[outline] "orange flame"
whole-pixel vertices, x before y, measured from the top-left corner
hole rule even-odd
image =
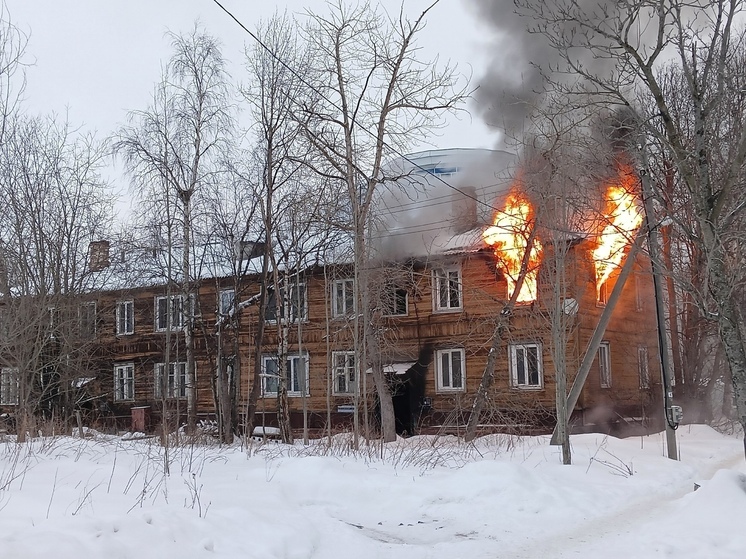
[[[595,267],[597,296],[600,300],[601,288],[608,279],[613,271],[620,266],[624,256],[624,249],[629,244],[631,236],[640,227],[643,217],[639,203],[633,192],[637,178],[629,171],[623,168],[618,180],[618,184],[613,184],[608,187],[606,197],[606,209],[604,217],[607,224],[598,237],[598,246],[591,252]]]
[[[494,224],[483,232],[483,237],[486,244],[494,247],[495,255],[505,271],[509,298],[514,291],[521,268],[522,261],[527,247],[527,227],[532,213],[531,204],[515,190],[508,196],[503,212],[496,214]],[[537,296],[537,277],[542,247],[538,240],[534,240],[529,257],[529,263],[525,277],[517,298],[517,302],[527,302],[534,301]]]

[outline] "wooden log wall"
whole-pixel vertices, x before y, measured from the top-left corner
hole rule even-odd
[[[507,286],[490,250],[410,262],[406,265],[407,316],[386,317],[375,315],[381,330],[383,360],[390,362],[415,362],[425,348],[433,353],[441,349],[463,348],[465,355],[465,389],[438,392],[434,361],[429,363],[424,380],[424,393],[431,403],[430,414],[435,418],[463,415],[469,408],[483,372],[495,323],[507,297]],[[147,405],[160,409],[155,396],[155,364],[164,361],[167,334],[156,330],[155,301],[167,291],[162,285],[147,288],[103,292],[97,295],[98,335],[104,361],[100,378],[103,393],[122,416],[133,406]],[[578,406],[584,410],[619,410],[635,416],[651,412],[659,385],[652,282],[647,260],[640,255],[604,338],[610,345],[612,386],[601,388],[596,362]],[[500,348],[491,403],[495,410],[554,409],[555,385],[547,304],[553,286],[540,284],[538,302],[518,306],[511,318],[506,342]],[[305,273],[307,316],[302,322],[289,324],[288,353],[299,353],[299,325],[301,334],[300,350],[308,357],[309,394],[305,400],[306,408],[322,421],[329,409],[334,415],[352,403],[352,396],[330,394],[331,378],[330,355],[335,351],[353,351],[352,316],[332,317],[331,301],[333,281],[352,277],[348,268],[326,269],[314,268]],[[603,308],[597,304],[593,270],[588,259],[589,243],[579,242],[572,247],[569,257],[568,295],[578,300],[578,312],[571,319],[567,351],[568,387]],[[197,329],[197,373],[199,414],[206,416],[215,412],[213,391],[218,344],[216,314],[220,290],[233,287],[231,278],[205,280],[199,287],[199,313]],[[227,326],[221,329],[222,352],[228,353],[232,339],[237,335],[240,351],[239,381],[241,408],[246,403],[253,376],[254,335],[256,331],[257,309],[251,305],[241,312],[238,331]],[[539,388],[517,388],[512,385],[508,356],[510,343],[539,343],[542,349],[543,381]],[[434,311],[433,270],[446,266],[459,267],[462,281],[462,307],[453,311]],[[132,400],[116,402],[113,397],[114,365],[133,362],[135,370],[135,388]],[[132,335],[116,335],[116,302],[134,300],[135,328]],[[638,369],[638,347],[648,347],[650,387],[641,389]],[[170,337],[170,362],[185,361],[183,332],[173,331]],[[277,354],[279,324],[268,324],[262,353],[268,355]],[[239,300],[245,300],[260,292],[256,276],[248,276],[240,284]],[[261,398],[258,411],[274,417],[276,397]],[[369,409],[374,406],[373,385],[371,375],[364,375]],[[302,410],[304,397],[290,396],[291,410],[297,414]]]

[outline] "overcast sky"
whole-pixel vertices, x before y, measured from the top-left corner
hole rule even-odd
[[[163,63],[170,56],[169,43],[164,32],[189,30],[197,19],[213,34],[221,38],[234,80],[243,81],[241,62],[243,45],[252,39],[211,0],[6,0],[11,19],[30,36],[27,52],[31,66],[27,73],[26,107],[35,112],[68,114],[72,123],[106,136],[125,120],[127,111],[146,108]],[[431,58],[435,56],[457,63],[462,73],[473,76],[473,84],[483,72],[488,56],[488,31],[478,24],[474,11],[466,0],[442,0],[432,12],[421,38],[424,56]],[[269,17],[276,8],[285,9],[301,18],[305,8],[321,11],[326,9],[321,0],[224,0],[223,4],[251,30],[259,19]],[[497,139],[478,118],[464,114],[431,140],[435,147],[493,147]],[[415,17],[432,0],[405,0],[405,11]],[[394,11],[398,9],[400,0],[384,0],[381,4]]]

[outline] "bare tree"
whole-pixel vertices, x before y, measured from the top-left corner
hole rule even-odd
[[[157,89],[156,102],[148,109],[131,113],[130,124],[120,130],[114,148],[122,155],[133,178],[140,187],[138,195],[165,188],[162,195],[173,198],[181,234],[178,243],[181,264],[179,279],[187,373],[187,422],[190,429],[195,428],[197,404],[194,345],[195,325],[194,313],[199,304],[195,287],[195,263],[192,252],[194,241],[194,207],[202,190],[213,176],[232,127],[230,98],[224,60],[217,40],[196,25],[187,35],[170,35],[174,54],[165,68],[163,78]]]
[[[313,104],[296,109],[315,153],[311,165],[320,174],[337,181],[350,209],[349,231],[354,244],[354,298],[356,311],[354,322],[354,348],[358,367],[371,365],[381,407],[384,441],[395,440],[395,424],[391,394],[378,359],[365,351],[366,339],[370,334],[372,306],[368,298],[366,263],[371,257],[369,244],[370,212],[374,196],[383,182],[395,178],[386,174],[385,158],[406,150],[417,140],[426,140],[427,134],[438,125],[444,112],[455,110],[466,97],[452,66],[437,67],[436,61],[424,61],[418,58],[417,38],[434,3],[411,21],[402,11],[395,16],[390,16],[366,3],[350,7],[340,2],[332,3],[328,14],[309,13],[310,22],[305,30],[305,37],[312,54],[311,84],[318,95]],[[355,414],[355,440],[357,444],[359,407],[356,399]]]
[[[745,207],[742,185],[746,160],[746,130],[743,126],[743,99],[741,55],[744,35],[736,29],[736,18],[744,6],[741,0],[715,0],[693,4],[685,1],[597,2],[589,7],[576,0],[560,0],[538,4],[518,0],[516,4],[520,13],[530,18],[531,30],[542,34],[559,55],[563,70],[576,78],[571,81],[551,79],[551,83],[573,95],[580,94],[601,103],[634,108],[639,115],[634,124],[637,133],[653,138],[664,150],[691,200],[697,230],[691,231],[706,263],[705,288],[699,307],[704,316],[716,322],[732,376],[735,402],[740,422],[746,427],[746,349],[741,328],[742,312],[734,295],[733,277],[738,277],[741,259],[731,257],[738,237],[737,228]],[[669,52],[683,77],[675,90],[667,86],[658,71]],[[588,59],[608,62],[602,66],[583,64]]]
[[[73,392],[79,378],[95,378],[99,367],[95,360],[96,307],[90,293],[104,285],[108,275],[90,264],[89,245],[109,234],[112,209],[99,173],[106,153],[103,145],[88,137],[74,137],[67,124],[41,117],[13,117],[6,122],[5,136],[0,148],[0,190],[6,207],[0,217],[0,268],[3,274],[1,305],[4,324],[0,344],[0,358],[3,368],[16,373],[19,429],[22,438],[31,426],[33,414],[39,411],[67,421],[77,405]]]
[[[0,5],[0,140],[4,139],[9,119],[18,111],[26,83],[24,57],[29,37],[13,23],[4,0]]]
[[[212,277],[216,279],[215,292],[216,322],[213,329],[202,321],[202,334],[205,339],[215,338],[214,358],[216,370],[213,379],[213,393],[218,417],[220,438],[225,442],[230,442],[239,429],[239,406],[243,350],[239,342],[240,327],[245,310],[257,304],[258,298],[249,291],[250,287],[244,279],[251,271],[251,262],[262,255],[264,251],[263,243],[258,241],[262,235],[259,205],[261,201],[256,197],[257,189],[255,185],[245,183],[246,178],[236,171],[232,161],[237,154],[232,150],[226,154],[226,167],[228,171],[225,180],[214,181],[206,196],[205,213],[208,235],[204,240],[204,245],[209,257],[206,265]],[[227,286],[220,278],[231,278]]]
[[[298,155],[300,129],[293,116],[292,105],[306,95],[302,75],[305,64],[298,46],[298,40],[288,17],[276,15],[260,26],[258,32],[263,44],[246,51],[246,63],[250,81],[242,90],[242,96],[250,107],[255,126],[255,147],[245,156],[246,162],[238,172],[245,187],[252,188],[259,205],[262,241],[264,249],[261,267],[260,290],[258,301],[258,325],[254,341],[253,379],[248,404],[246,425],[252,430],[258,399],[262,391],[263,365],[262,348],[264,343],[271,286],[273,308],[269,311],[276,321],[278,330],[278,416],[284,440],[289,441],[293,438],[289,422],[286,379],[284,365],[287,358],[287,335],[291,317],[282,315],[292,312],[293,302],[288,299],[294,291],[287,285],[281,285],[288,278],[288,270],[281,271],[279,267],[283,257],[277,246],[278,240],[288,232],[279,225],[290,206],[288,201],[294,190],[306,188],[297,178],[301,164]]]

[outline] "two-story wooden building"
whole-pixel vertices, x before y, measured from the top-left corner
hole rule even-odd
[[[438,195],[449,205],[436,233],[419,244],[427,248],[411,248],[411,235],[405,235],[374,264],[366,285],[366,300],[373,310],[370,327],[377,348],[364,351],[352,334],[355,321],[361,319],[353,299],[354,279],[349,265],[334,263],[293,271],[284,281],[288,309],[277,321],[275,301],[270,297],[263,345],[254,344],[258,323],[257,295],[262,288],[258,274],[201,279],[192,298],[186,298],[172,285],[127,286],[90,293],[85,302],[95,314],[97,374],[84,376],[100,419],[121,422],[135,416],[138,428],[147,428],[164,419],[184,421],[187,409],[188,382],[184,328],[186,320],[194,321],[197,413],[203,419],[214,419],[220,401],[218,371],[226,366],[237,390],[234,398],[243,417],[256,372],[253,365],[258,351],[261,364],[256,424],[277,425],[278,375],[285,375],[292,426],[317,430],[350,426],[356,409],[362,424],[374,429],[378,422],[376,397],[370,369],[373,359],[386,373],[393,395],[398,432],[411,434],[440,428],[454,433],[464,426],[485,367],[498,319],[510,294],[507,279],[492,250],[482,239],[482,221],[469,201],[481,196],[493,203],[494,191],[459,188],[466,198]],[[576,423],[601,426],[625,418],[649,418],[661,415],[657,338],[650,267],[646,257],[639,254],[612,315],[574,414]],[[531,428],[551,425],[554,417],[556,339],[552,334],[552,276],[543,272],[539,265],[536,298],[513,309],[499,352],[489,404],[481,423],[498,428]],[[568,236],[563,299],[564,360],[570,384],[605,305],[605,294],[616,280],[614,275],[598,290],[591,252],[596,242],[587,235]],[[460,165],[442,160],[451,154],[428,152],[420,158],[426,173],[440,173],[450,180],[458,174]],[[13,391],[12,368],[3,369],[1,408],[11,412],[17,395]],[[285,363],[278,363],[279,332],[286,336]],[[235,321],[225,320],[236,300],[240,311]]]

